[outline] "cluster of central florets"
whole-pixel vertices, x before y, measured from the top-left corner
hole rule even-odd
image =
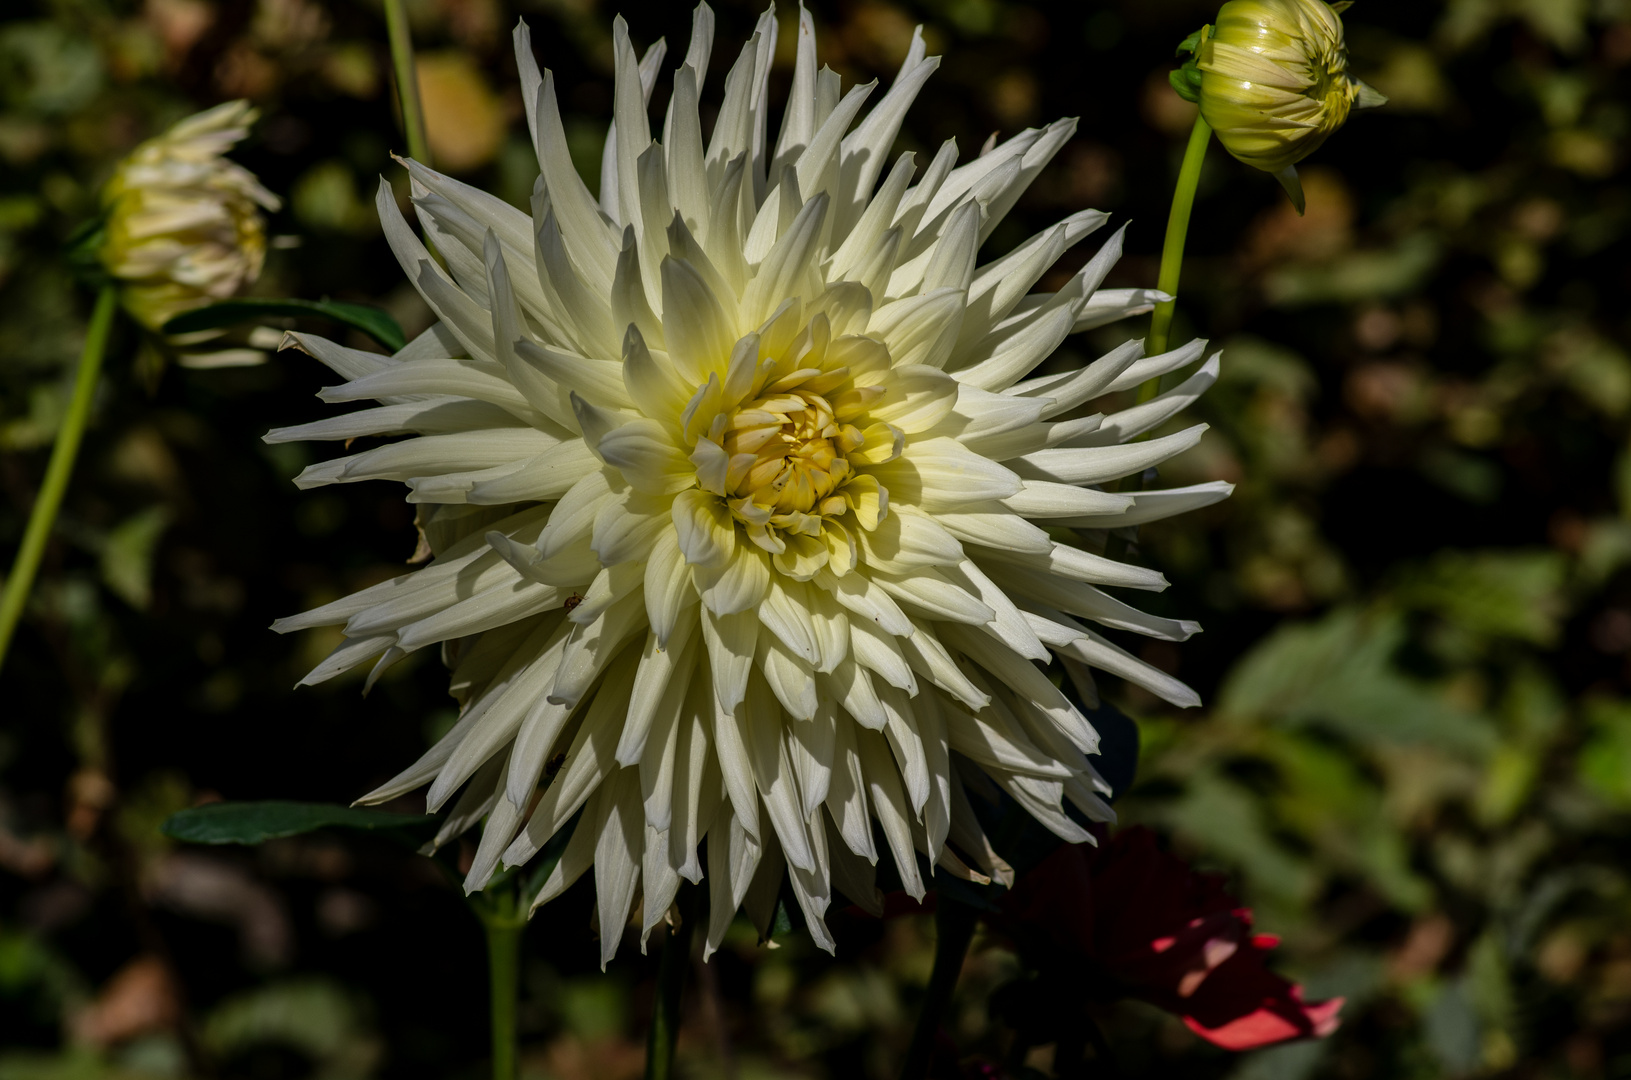
[[[890,368],[887,348],[870,338],[854,334],[835,338],[830,317],[820,310],[800,328],[793,302],[760,333],[751,333],[736,342],[723,382],[713,377],[688,402],[683,423],[700,489],[720,498],[751,543],[774,555],[779,572],[805,579],[827,564],[839,575],[849,572],[856,548],[855,529],[874,530],[887,511],[887,490],[862,469],[896,460],[902,452],[904,434],[896,427],[869,417],[869,408],[888,392],[875,379]]]

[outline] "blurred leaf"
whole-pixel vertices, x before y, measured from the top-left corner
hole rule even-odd
[[[1253,891],[1262,890],[1294,902],[1307,902],[1319,880],[1315,870],[1272,838],[1266,828],[1262,804],[1250,792],[1210,771],[1192,779],[1184,796],[1167,814],[1170,824],[1195,841],[1210,858],[1221,859],[1240,868],[1250,882]]]
[[[361,196],[352,169],[342,160],[330,160],[316,164],[300,176],[291,187],[290,198],[291,208],[300,222],[314,229],[364,236],[377,233],[379,228],[377,213],[372,201]]]
[[[167,334],[181,334],[222,328],[269,317],[318,315],[329,318],[363,332],[393,353],[400,350],[406,343],[405,335],[394,318],[384,311],[367,305],[328,300],[314,301],[293,299],[237,298],[184,313],[168,321],[162,329]]]
[[[163,835],[186,842],[206,844],[259,844],[271,839],[298,835],[329,827],[365,830],[403,830],[428,837],[437,825],[435,817],[401,814],[377,809],[349,807],[333,804],[266,801],[262,802],[221,802],[191,808],[172,815],[162,826]]]
[[[205,1043],[217,1058],[229,1058],[265,1044],[286,1046],[305,1054],[319,1066],[316,1076],[343,1080],[358,1080],[371,1074],[383,1048],[364,1027],[357,1008],[342,988],[326,980],[314,979],[279,983],[251,990],[227,999],[208,1016],[202,1033]]]
[[[1579,753],[1578,770],[1581,781],[1593,792],[1620,808],[1631,808],[1631,702],[1598,700],[1588,705],[1587,714],[1592,733]]]
[[[1241,658],[1219,693],[1218,712],[1236,718],[1256,717],[1293,725],[1321,723],[1361,743],[1431,743],[1479,754],[1489,751],[1495,740],[1485,719],[1453,705],[1432,687],[1402,674],[1393,665],[1393,658],[1405,638],[1403,620],[1395,613],[1366,613],[1349,608],[1337,610],[1318,622],[1286,625]]]
[[[1428,233],[1416,233],[1405,237],[1391,250],[1350,252],[1326,266],[1289,264],[1269,275],[1263,283],[1268,300],[1272,305],[1288,307],[1330,302],[1345,303],[1398,296],[1415,292],[1438,264],[1441,252],[1439,242]]]
[[[1500,497],[1503,479],[1500,467],[1483,456],[1442,445],[1434,445],[1422,453],[1418,462],[1421,473],[1434,483],[1462,500],[1475,505],[1491,505]]]
[[[1478,1063],[1482,1031],[1467,978],[1463,976],[1443,987],[1424,1016],[1424,1032],[1428,1045],[1449,1076],[1467,1073]]]
[[[140,511],[118,525],[107,534],[100,558],[100,570],[103,582],[108,588],[138,611],[144,611],[150,604],[154,552],[158,542],[171,520],[170,511],[159,504]]]
[[[1564,555],[1553,550],[1521,551],[1443,552],[1426,565],[1406,570],[1393,593],[1407,607],[1430,611],[1474,634],[1519,639],[1545,647],[1556,643],[1565,609],[1562,591],[1566,569]]]
[[[20,105],[42,113],[65,113],[78,109],[89,103],[101,88],[104,76],[101,57],[94,39],[81,28],[77,31],[48,21],[14,23],[0,32],[0,89],[8,104]]]

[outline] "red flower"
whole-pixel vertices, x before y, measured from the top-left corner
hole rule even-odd
[[[1303,1003],[1301,987],[1269,971],[1264,961],[1279,939],[1251,933],[1252,915],[1225,890],[1221,876],[1199,873],[1158,847],[1149,829],[1132,828],[1101,839],[1100,846],[1063,845],[1019,880],[1003,901],[1002,925],[1020,936],[1040,934],[1056,947],[1064,947],[1120,985],[1128,993],[1177,1015],[1198,1035],[1226,1049],[1244,1050],[1295,1038],[1327,1036],[1338,1027],[1342,998],[1313,1004]]]

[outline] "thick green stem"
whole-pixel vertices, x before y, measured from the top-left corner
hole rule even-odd
[[[682,902],[680,924],[671,930],[665,943],[659,965],[657,997],[648,1039],[648,1049],[645,1073],[646,1080],[670,1080],[674,1075],[674,1059],[681,1018],[681,1001],[691,950],[691,941],[697,918],[697,904]]]
[[[928,1076],[941,1023],[948,1008],[971,942],[977,921],[977,913],[974,908],[951,899],[942,893],[938,898],[935,919],[937,935],[935,959],[925,999],[901,1073],[901,1080],[925,1080]]]
[[[516,897],[513,905],[507,895],[496,896],[490,906],[476,909],[485,929],[489,968],[491,1039],[493,1080],[517,1080],[517,1014],[520,944],[526,926],[525,897]]]
[[[1185,243],[1195,196],[1212,130],[1203,117],[1198,114],[1186,148],[1170,210],[1159,273],[1158,288],[1175,299],[1156,304],[1146,345],[1146,355],[1155,355],[1166,351],[1178,293]],[[1159,378],[1149,380],[1141,386],[1138,397],[1141,403],[1157,395]]]
[[[0,597],[0,668],[23,611],[68,485],[90,413],[117,304],[117,289],[111,283],[100,290],[87,333],[69,407],[57,435],[42,485],[34,504],[21,543]]]
[[[410,157],[427,166],[432,165],[426,133],[410,31],[403,0],[384,0],[388,36],[404,130]]]

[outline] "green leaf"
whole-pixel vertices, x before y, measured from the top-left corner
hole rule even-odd
[[[365,305],[324,299],[320,301],[287,299],[237,298],[183,313],[169,320],[162,329],[167,334],[182,334],[222,328],[248,321],[269,317],[315,315],[324,316],[363,332],[394,353],[406,345],[405,335],[396,320],[383,310]]]
[[[1399,601],[1409,607],[1432,612],[1466,631],[1481,636],[1515,638],[1548,648],[1556,643],[1561,633],[1561,620],[1567,614],[1563,591],[1567,569],[1564,555],[1552,550],[1444,551],[1425,565],[1409,568],[1400,575],[1394,592]]]
[[[1169,81],[1176,92],[1185,100],[1192,103],[1198,103],[1201,83],[1201,74],[1197,65],[1199,49],[1210,33],[1212,27],[1208,24],[1185,38],[1175,50],[1176,55],[1189,57],[1180,67],[1169,73]]]
[[[138,611],[145,611],[151,601],[154,554],[159,540],[172,519],[169,510],[163,506],[154,506],[138,512],[108,532],[100,559],[100,568],[104,584]]]
[[[1405,626],[1398,613],[1338,609],[1317,622],[1287,624],[1265,639],[1237,663],[1220,692],[1218,713],[1239,723],[1255,719],[1289,726],[1318,725],[1366,745],[1435,745],[1481,758],[1494,748],[1496,734],[1486,717],[1456,705],[1441,688],[1405,675],[1393,662],[1405,639]]]
[[[412,833],[415,839],[433,832],[437,822],[434,817],[402,814],[377,809],[348,807],[336,804],[265,801],[261,802],[219,802],[183,810],[168,818],[160,829],[164,835],[181,841],[205,844],[259,844],[271,839],[298,835],[329,827],[377,831],[401,830]]]

